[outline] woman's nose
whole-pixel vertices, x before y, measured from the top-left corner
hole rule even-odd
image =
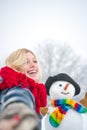
[[[32,67],[34,67],[35,66],[33,62],[31,62],[29,66]]]
[[[69,85],[69,83],[67,83],[64,88],[64,90],[68,90],[67,89]]]

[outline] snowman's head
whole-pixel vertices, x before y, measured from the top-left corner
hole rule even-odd
[[[55,76],[48,77],[48,78],[45,84],[46,86],[47,93],[50,97],[52,99],[68,98],[70,99],[74,97],[74,96],[79,94],[80,92],[80,86],[68,75],[64,73],[61,73]]]

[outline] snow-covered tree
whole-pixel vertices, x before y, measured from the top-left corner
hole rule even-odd
[[[87,89],[87,64],[86,60],[82,57],[77,55],[71,47],[71,46],[65,43],[55,42],[56,41],[51,41],[47,40],[49,41],[44,41],[43,44],[37,44],[34,49],[39,59],[40,64],[42,72],[41,71],[42,75],[42,79],[41,79],[44,84],[49,75],[50,76],[60,73],[66,73],[70,75],[82,88],[82,90],[81,94],[83,95]],[[81,95],[80,96],[81,98]]]

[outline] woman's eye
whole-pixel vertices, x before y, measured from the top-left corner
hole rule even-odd
[[[33,60],[35,61],[32,61],[32,63],[37,63],[37,60]],[[29,61],[25,62],[28,64],[31,62]]]
[[[35,63],[37,63],[37,60],[32,61]]]
[[[29,62],[30,61],[27,61],[27,65]]]
[[[63,86],[61,85],[63,84],[59,84],[59,87]]]

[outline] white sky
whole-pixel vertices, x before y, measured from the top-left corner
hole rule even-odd
[[[14,50],[22,47],[26,47],[30,49],[32,49],[35,44],[40,43],[42,44],[44,40],[50,39],[57,41],[68,43],[74,48],[77,53],[79,53],[85,57],[86,56],[87,46],[87,0],[0,0],[0,63],[2,64],[7,55]]]

